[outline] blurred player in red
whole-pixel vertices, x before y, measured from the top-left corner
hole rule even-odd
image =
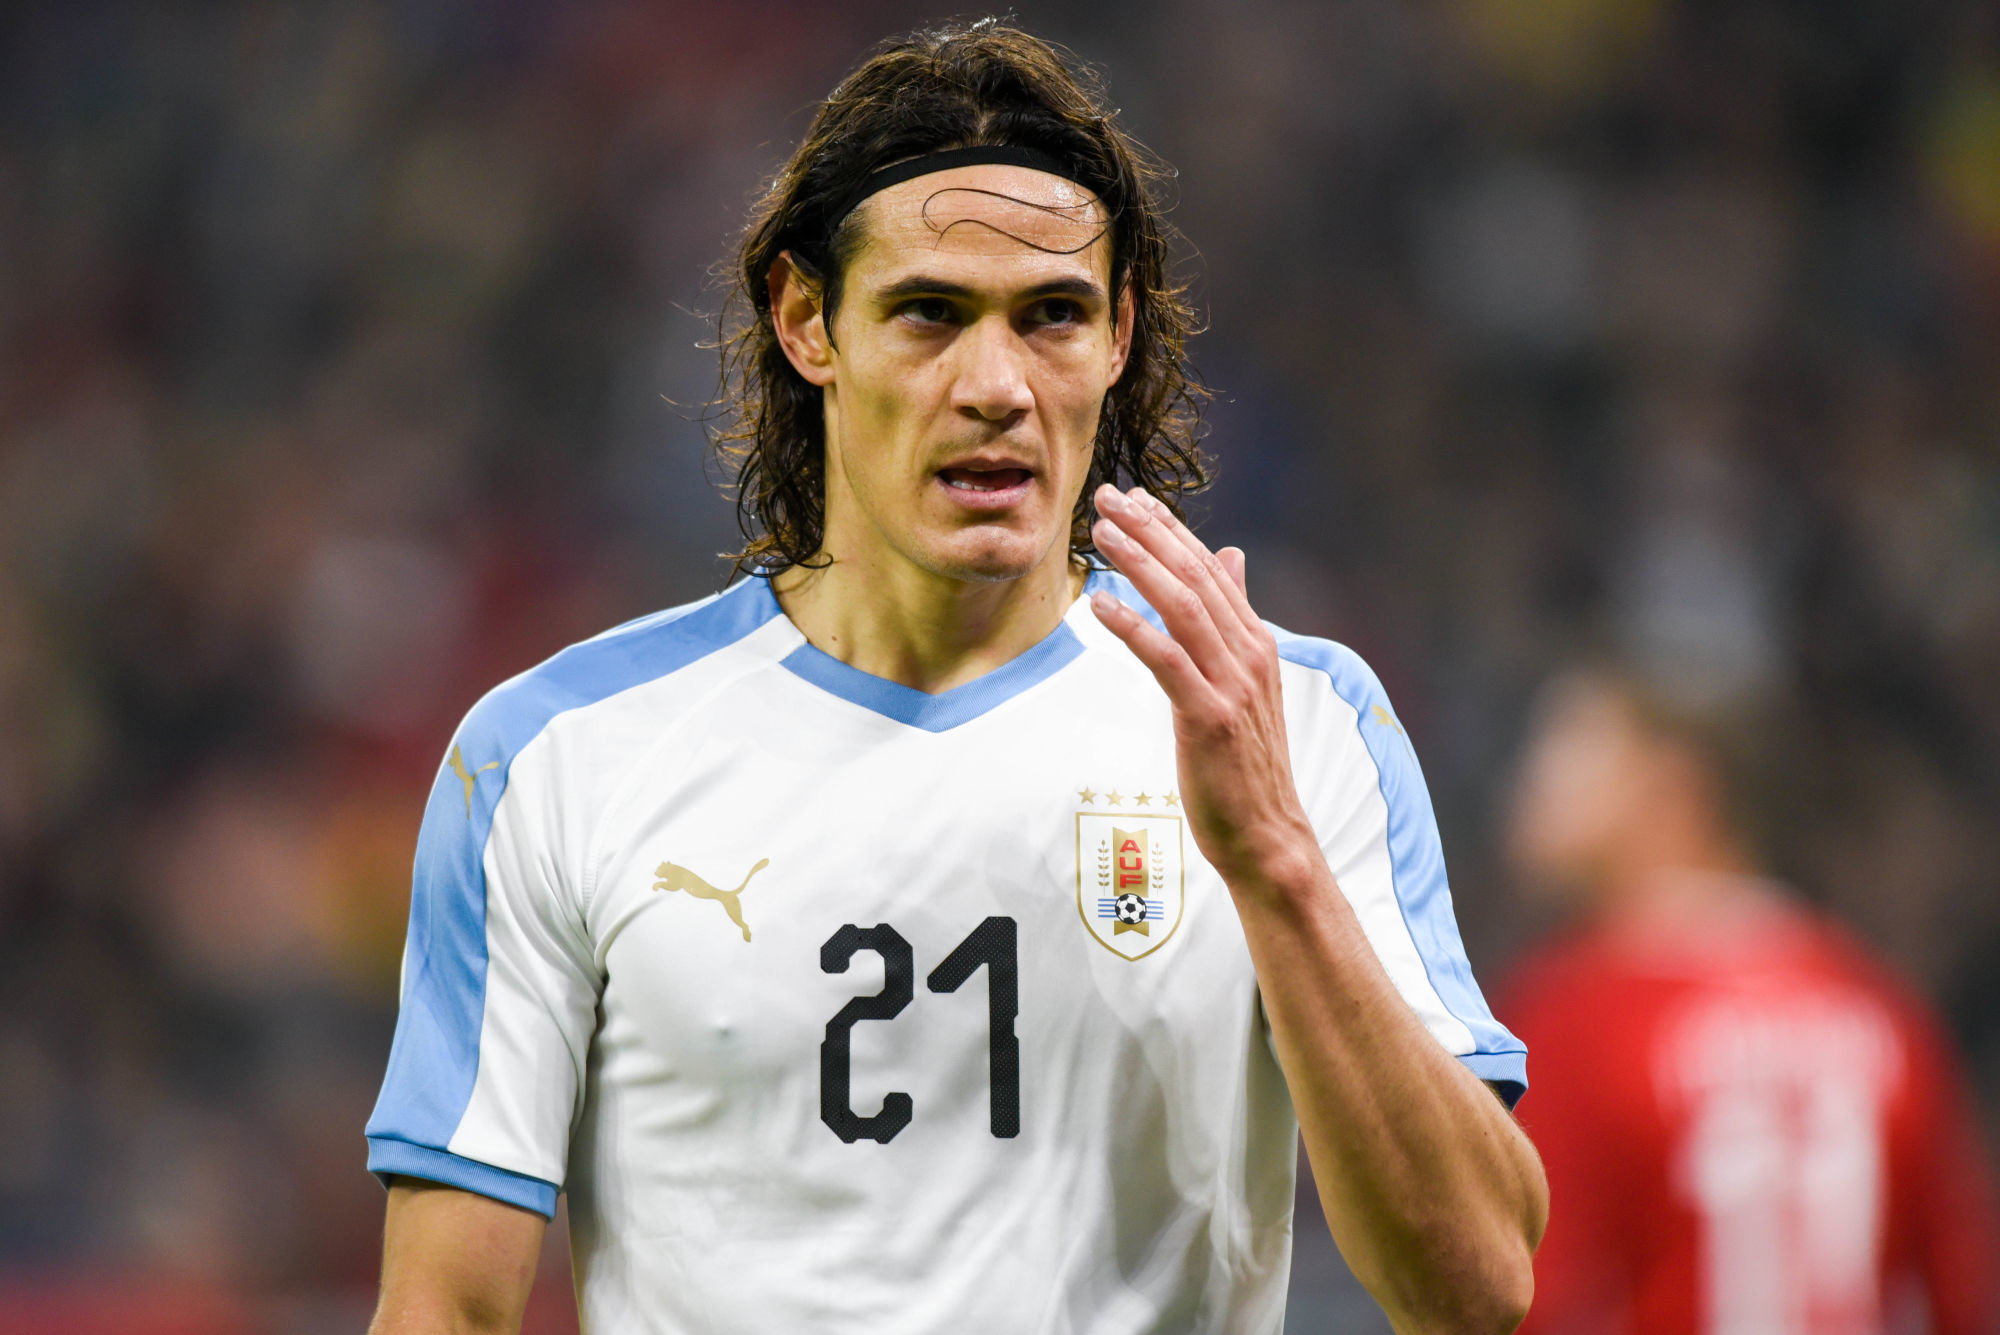
[[[1995,1267],[2000,1264],[1991,1182],[1955,1059],[1929,1010],[1849,939],[1759,874],[1732,825],[1720,758],[1703,730],[1640,686],[1609,673],[1575,675],[1551,689],[1529,740],[1518,784],[1509,842],[1524,883],[1574,912],[1577,928],[1526,961],[1500,1011],[1538,1057],[1535,1085],[1521,1116],[1546,1160],[1553,1214],[1537,1260],[1536,1300],[1522,1331],[1537,1335],[1861,1335],[1910,1328],[1920,1299],[1933,1335],[1990,1335],[1995,1325]]]

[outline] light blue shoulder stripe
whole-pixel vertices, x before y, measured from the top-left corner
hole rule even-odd
[[[469,714],[453,742],[471,786],[448,764],[441,768],[426,810],[416,852],[403,996],[384,1085],[367,1129],[375,1171],[437,1177],[447,1166],[426,1173],[413,1166],[413,1151],[428,1149],[444,1156],[469,1103],[478,1071],[487,971],[485,849],[514,758],[558,716],[685,668],[749,635],[778,614],[778,606],[759,579],[751,579],[711,599],[637,621],[569,648],[490,692]]]
[[[1400,729],[1379,680],[1356,653],[1333,642],[1294,635],[1272,625],[1282,658],[1326,673],[1336,693],[1356,711],[1360,734],[1375,764],[1388,813],[1388,837],[1393,886],[1400,911],[1423,962],[1428,979],[1448,1011],[1467,1026],[1475,1041],[1474,1052],[1459,1058],[1475,1075],[1498,1086],[1510,1107],[1526,1089],[1526,1046],[1496,1021],[1474,979],[1456,925],[1433,807],[1413,749]],[[1164,630],[1158,615],[1125,577],[1113,571],[1095,571],[1088,588],[1108,591]]]
[[[1393,711],[1379,679],[1356,653],[1335,642],[1295,635],[1272,626],[1282,659],[1326,673],[1336,693],[1356,711],[1358,730],[1377,768],[1379,786],[1388,810],[1388,840],[1395,897],[1430,982],[1448,1011],[1468,1027],[1476,1047],[1463,1059],[1481,1078],[1499,1085],[1510,1107],[1526,1089],[1526,1046],[1496,1021],[1474,978],[1457,928],[1434,810],[1416,755]]]

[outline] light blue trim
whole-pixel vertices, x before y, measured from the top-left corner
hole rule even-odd
[[[1474,1058],[1515,1058],[1498,1078],[1525,1088],[1525,1045],[1495,1020],[1472,974],[1456,924],[1434,811],[1415,753],[1390,708],[1387,695],[1373,671],[1351,650],[1334,642],[1297,636],[1272,626],[1282,659],[1326,673],[1336,693],[1356,712],[1358,730],[1377,768],[1379,786],[1387,807],[1388,839],[1394,895],[1430,982],[1448,1012],[1467,1026],[1474,1039],[1474,1051],[1463,1058],[1470,1066]]]
[[[490,692],[470,713],[453,741],[474,781],[469,807],[465,786],[449,764],[442,765],[427,806],[416,854],[401,1009],[382,1090],[366,1134],[442,1151],[450,1142],[469,1104],[478,1071],[487,971],[485,847],[513,759],[557,716],[680,670],[754,632],[778,613],[777,602],[757,578],[708,600],[640,621],[569,648]]]
[[[1039,643],[998,668],[954,689],[931,694],[866,673],[829,655],[807,641],[782,660],[782,666],[824,691],[898,722],[935,733],[949,730],[983,715],[1053,675],[1083,652],[1083,643],[1065,621]]]
[[[506,1170],[446,1152],[390,1138],[369,1136],[369,1167],[388,1187],[391,1176],[408,1176],[456,1187],[553,1217],[559,1187],[542,1179]]]
[[[1502,1053],[1472,1053],[1458,1059],[1480,1079],[1494,1085],[1507,1107],[1513,1109],[1527,1089],[1526,1064],[1526,1051],[1522,1050]]]

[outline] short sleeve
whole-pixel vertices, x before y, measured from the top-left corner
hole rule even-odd
[[[1527,1087],[1525,1046],[1495,1020],[1474,978],[1457,928],[1434,811],[1412,744],[1379,681],[1359,656],[1339,644],[1275,631],[1288,671],[1285,696],[1295,775],[1331,870],[1398,991],[1434,1037],[1478,1076],[1498,1088],[1511,1108]]]
[[[398,1021],[382,1091],[367,1127],[370,1169],[385,1179],[400,1174],[440,1182],[551,1215],[566,1168],[569,1134],[582,1092],[601,981],[558,845],[562,825],[550,748],[539,734],[523,740],[502,688],[475,710],[453,743],[431,793],[418,843]]]

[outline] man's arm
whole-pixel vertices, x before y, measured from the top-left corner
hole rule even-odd
[[[1526,1312],[1533,1290],[1533,1252],[1547,1217],[1546,1185],[1536,1152],[1497,1098],[1433,1038],[1394,988],[1329,868],[1298,796],[1290,765],[1276,643],[1244,595],[1241,552],[1211,553],[1156,500],[1106,487],[1098,492],[1097,544],[1161,615],[1167,635],[1105,593],[1093,600],[1097,616],[1152,670],[1172,702],[1183,799],[1197,843],[1231,890],[1246,934],[1261,994],[1334,1238],[1350,1265],[1402,1333],[1512,1331]]]
[[[381,1298],[368,1335],[516,1335],[535,1277],[546,1220],[535,1212],[466,1191],[401,1176],[390,1187],[386,1224]]]

